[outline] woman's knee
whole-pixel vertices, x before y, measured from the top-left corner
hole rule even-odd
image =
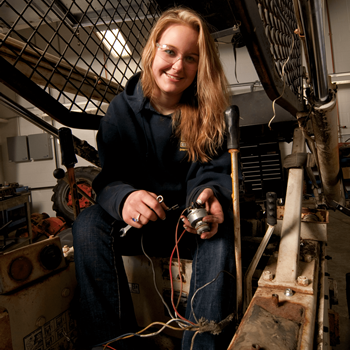
[[[87,208],[79,214],[72,226],[73,240],[74,246],[83,242],[90,244],[99,239],[100,234],[104,232],[109,233],[112,229],[114,219],[97,204]]]

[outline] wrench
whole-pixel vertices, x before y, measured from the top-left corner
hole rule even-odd
[[[130,225],[130,224],[125,227],[121,229],[120,230],[119,232],[121,233],[120,237],[124,237],[129,229],[133,227],[133,226]],[[174,210],[178,208],[179,207],[177,203],[176,205],[175,205],[165,211],[167,211]],[[162,203],[164,199],[163,200],[163,196],[159,195],[156,199],[157,199],[159,203]]]

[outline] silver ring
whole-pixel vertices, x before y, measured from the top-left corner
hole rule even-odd
[[[161,195],[157,196],[156,200],[160,203],[164,202],[163,201],[163,197],[164,196]]]
[[[135,222],[139,222],[139,219],[141,215],[141,213],[139,213],[138,217],[136,219],[132,217],[132,220]]]

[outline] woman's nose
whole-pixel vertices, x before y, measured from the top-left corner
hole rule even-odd
[[[183,65],[183,61],[182,57],[178,57],[176,61],[173,63],[172,68],[176,70],[182,70],[184,66]]]

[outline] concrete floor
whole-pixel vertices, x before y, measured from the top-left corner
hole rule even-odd
[[[338,290],[338,305],[334,305],[332,309],[339,314],[340,326],[340,344],[333,349],[338,350],[350,350],[350,323],[348,307],[346,297],[346,273],[350,273],[350,217],[338,211],[334,212],[330,210],[330,214],[328,228],[328,239],[327,254],[333,258],[328,261],[328,271],[331,277],[337,282]]]

